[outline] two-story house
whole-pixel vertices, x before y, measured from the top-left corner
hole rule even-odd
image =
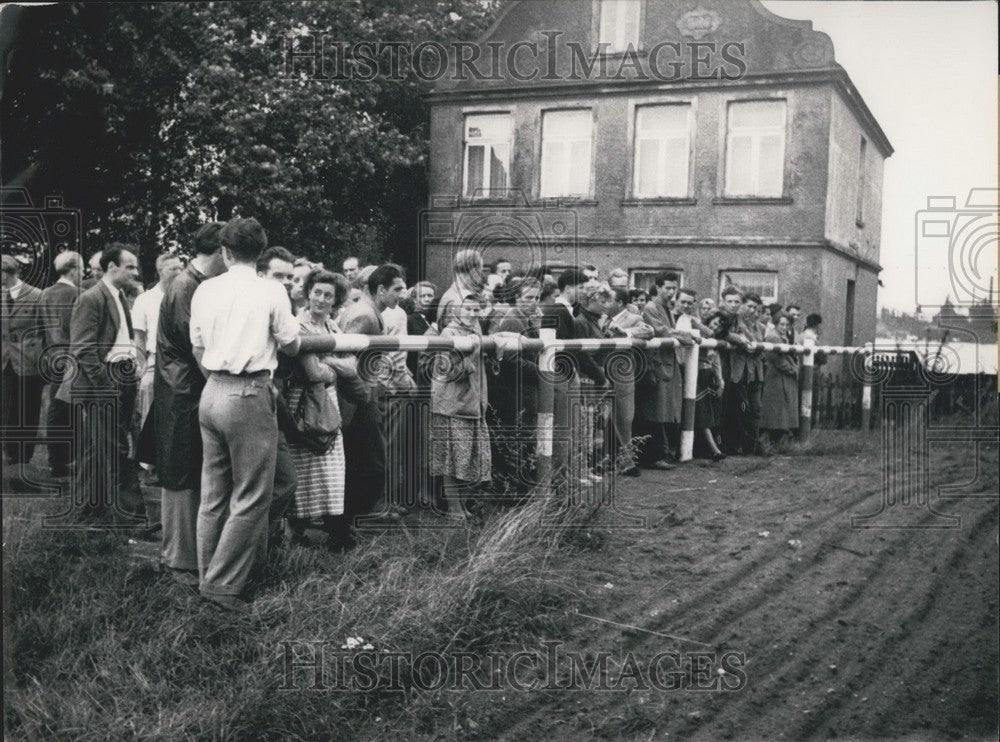
[[[628,270],[634,285],[645,286],[656,272],[672,268],[701,296],[717,297],[729,282],[759,293],[765,302],[795,303],[823,315],[825,343],[859,344],[875,338],[883,163],[893,148],[843,69],[835,62],[830,37],[812,30],[811,22],[779,18],[754,0],[524,0],[510,3],[466,58],[476,58],[478,73],[457,59],[431,92],[430,205],[422,226],[423,267],[426,277],[447,284],[452,254],[463,247],[481,248],[488,262],[502,255],[517,264],[596,264],[604,275],[617,266]]]

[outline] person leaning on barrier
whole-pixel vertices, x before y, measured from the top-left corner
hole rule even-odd
[[[636,372],[643,368],[642,351],[633,349],[625,351],[617,351],[613,353],[625,356],[618,362],[611,360],[611,367],[617,371],[612,376],[615,398],[613,421],[612,451],[620,474],[636,477],[641,475],[632,444],[633,426],[635,415],[635,388]],[[609,320],[604,331],[608,337],[627,337],[645,340],[652,338],[654,334],[653,327],[645,323],[640,315],[629,310],[629,292],[620,288],[613,290],[613,298],[608,313]]]
[[[272,381],[276,391],[277,421],[279,430],[275,471],[269,509],[268,547],[269,553],[278,547],[283,540],[284,530],[284,518],[291,505],[298,486],[296,470],[288,444],[288,437],[295,433],[295,425],[285,397],[287,383],[297,365],[296,359],[279,353]],[[294,269],[295,259],[288,249],[280,246],[270,246],[263,252],[257,262],[257,272],[259,276],[279,282],[288,294],[290,310],[295,307],[290,294],[294,287]]]
[[[453,261],[454,281],[440,298],[436,319],[440,331],[451,322],[453,312],[468,293],[481,293],[486,283],[481,253],[474,249],[462,249],[456,253]]]
[[[557,353],[555,360],[556,374],[569,377],[565,382],[555,384],[554,409],[556,424],[564,420],[574,431],[572,443],[560,447],[566,450],[552,464],[564,472],[568,484],[588,486],[595,483],[601,478],[587,472],[585,463],[590,454],[587,443],[582,436],[575,435],[579,421],[570,419],[571,399],[578,394],[581,387],[581,376],[588,378],[598,387],[605,387],[607,383],[603,370],[595,362],[591,354],[579,351]],[[542,306],[542,327],[554,327],[557,340],[575,340],[577,330],[574,320],[579,289],[592,280],[582,270],[574,268],[563,272],[558,279],[559,295],[552,304]],[[565,369],[565,374],[560,374],[559,369]]]
[[[650,436],[642,451],[642,462],[647,468],[663,470],[674,469],[673,464],[668,460],[672,428],[679,427],[683,386],[678,349],[667,346],[647,350],[645,372],[636,387],[636,403],[637,419],[642,422],[638,427],[643,435]],[[680,343],[687,345],[694,343],[689,333],[677,330],[672,306],[678,286],[678,274],[665,271],[655,277],[656,293],[643,310],[643,320],[654,328],[656,338],[677,338]]]
[[[486,420],[488,385],[483,354],[478,347],[469,352],[450,352],[439,356],[432,379],[432,433],[430,463],[431,475],[444,477],[446,499],[448,506],[447,517],[465,522],[471,514],[466,507],[471,488],[491,479],[491,442]],[[479,293],[469,293],[449,312],[450,320],[440,334],[447,338],[483,338],[479,318],[485,298]]]
[[[578,293],[578,304],[579,310],[574,320],[575,335],[579,339],[605,339],[604,324],[615,295],[605,283],[589,283],[580,287]],[[604,457],[605,425],[608,421],[605,404],[594,394],[589,404],[584,404],[584,426],[581,432],[585,449],[592,460],[587,472],[599,478],[605,469]],[[608,384],[608,375],[605,371],[608,351],[602,350],[589,354],[595,365],[602,370],[603,386]],[[582,379],[583,384],[592,385],[602,384],[598,378]],[[613,467],[616,462],[612,459],[609,466]]]
[[[298,485],[288,520],[296,541],[302,542],[307,520],[321,518],[327,537],[327,548],[333,551],[343,551],[355,547],[348,517],[344,517],[346,466],[342,436],[338,435],[328,450],[321,453],[293,440],[289,445],[297,473]],[[341,332],[332,316],[348,301],[350,286],[344,276],[323,270],[312,271],[305,281],[304,290],[307,297],[307,311],[299,319],[302,335],[329,335]],[[331,406],[339,412],[337,380],[340,376],[357,374],[356,357],[331,353],[300,353],[296,359],[297,369],[288,387],[288,407],[295,411],[311,384],[322,384]]]
[[[521,350],[520,352],[498,354],[498,373],[489,383],[490,404],[496,416],[498,429],[493,466],[509,477],[516,477],[520,485],[533,482],[531,462],[535,452],[535,436],[538,407],[538,351]],[[538,307],[541,285],[537,278],[527,276],[510,278],[506,287],[513,304],[499,324],[495,332],[516,334],[526,338],[537,339],[540,318]],[[515,456],[516,462],[509,461],[508,456]]]
[[[721,421],[720,402],[726,387],[720,352],[714,348],[701,347],[698,358],[698,372],[694,426],[695,434],[701,436],[708,451],[709,457],[714,461],[722,461],[727,455],[718,448],[715,433]],[[704,336],[715,339],[725,339],[735,318],[726,309],[714,309],[703,316]]]
[[[68,351],[70,339],[70,323],[73,306],[80,293],[80,285],[83,268],[82,256],[76,252],[65,252],[57,255],[54,261],[54,268],[59,277],[56,283],[42,291],[39,304],[45,326],[44,354],[49,355],[50,382],[46,387],[47,412],[46,417],[46,435],[51,477],[61,480],[70,476],[74,450],[72,441],[58,441],[60,430],[65,434],[71,427],[71,406],[55,396],[64,375],[63,365],[55,362],[57,355]]]
[[[798,361],[795,355],[778,351],[772,351],[766,354],[766,366],[762,394],[762,407],[760,428],[770,439],[770,444],[777,444],[799,425]],[[786,313],[778,313],[775,317],[775,326],[765,338],[765,343],[786,344],[790,318]]]

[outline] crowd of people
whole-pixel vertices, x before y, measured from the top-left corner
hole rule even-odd
[[[42,290],[20,280],[21,263],[3,255],[3,412],[7,466],[10,481],[22,480],[35,448],[43,393],[48,404],[44,427],[51,478],[66,482],[82,520],[135,528],[146,521],[140,484],[160,491],[161,563],[173,578],[223,607],[240,610],[255,570],[282,539],[306,545],[309,527],[322,527],[329,549],[352,549],[360,517],[398,520],[420,505],[458,522],[473,517],[475,495],[529,497],[538,478],[539,351],[327,352],[300,348],[304,338],[345,333],[373,336],[438,335],[455,339],[499,335],[539,338],[542,328],[554,329],[555,338],[677,338],[677,347],[559,352],[554,364],[554,420],[567,422],[570,434],[554,434],[552,490],[565,493],[599,485],[614,475],[640,476],[643,469],[670,470],[677,466],[685,357],[699,336],[725,340],[733,350],[699,349],[695,414],[698,453],[710,459],[759,454],[798,426],[798,357],[790,353],[760,351],[753,343],[798,343],[820,332],[821,317],[810,314],[799,331],[800,307],[763,304],[759,296],[728,285],[717,302],[683,285],[675,272],[658,273],[649,289],[630,288],[628,272],[617,266],[603,279],[596,265],[554,269],[499,258],[484,266],[482,254],[469,248],[455,253],[453,282],[443,289],[425,280],[407,288],[405,270],[393,263],[363,266],[355,256],[343,260],[340,273],[268,243],[263,227],[252,218],[204,224],[192,238],[190,261],[165,253],[156,260],[157,282],[142,292],[135,247],[111,243],[87,264],[77,252],[55,256],[56,283]]]

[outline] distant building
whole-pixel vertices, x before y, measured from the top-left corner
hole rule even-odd
[[[454,250],[470,246],[523,263],[596,264],[604,277],[612,267],[628,268],[633,285],[645,286],[656,272],[671,268],[702,295],[717,296],[730,281],[761,294],[765,302],[798,303],[804,311],[823,314],[825,342],[859,344],[874,339],[884,161],[894,150],[834,54],[829,36],[812,30],[812,23],[778,17],[754,0],[526,0],[507,4],[477,46],[484,59],[494,56],[499,72],[484,79],[441,77],[431,96],[430,207],[423,233],[425,276],[440,283],[449,281]],[[512,57],[507,51],[524,42]]]

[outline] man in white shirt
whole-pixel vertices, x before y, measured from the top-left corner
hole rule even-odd
[[[277,455],[276,395],[271,378],[277,366],[277,351],[294,356],[299,350],[299,326],[290,309],[288,295],[280,283],[257,275],[255,264],[268,243],[263,229],[255,219],[236,218],[227,223],[219,235],[227,273],[201,282],[192,297],[190,331],[193,353],[208,379],[198,407],[203,446],[202,488],[197,527],[198,564],[201,596],[225,608],[245,612],[247,604],[241,599],[255,563],[263,561],[266,551],[268,516]]]
[[[139,386],[137,404],[139,416],[137,428],[141,429],[152,405],[153,397],[153,382],[155,374],[155,357],[157,329],[161,304],[166,289],[183,268],[181,261],[176,255],[165,253],[158,257],[155,264],[159,280],[157,284],[137,297],[132,308],[132,316],[134,332],[134,340],[141,366],[144,370]]]

